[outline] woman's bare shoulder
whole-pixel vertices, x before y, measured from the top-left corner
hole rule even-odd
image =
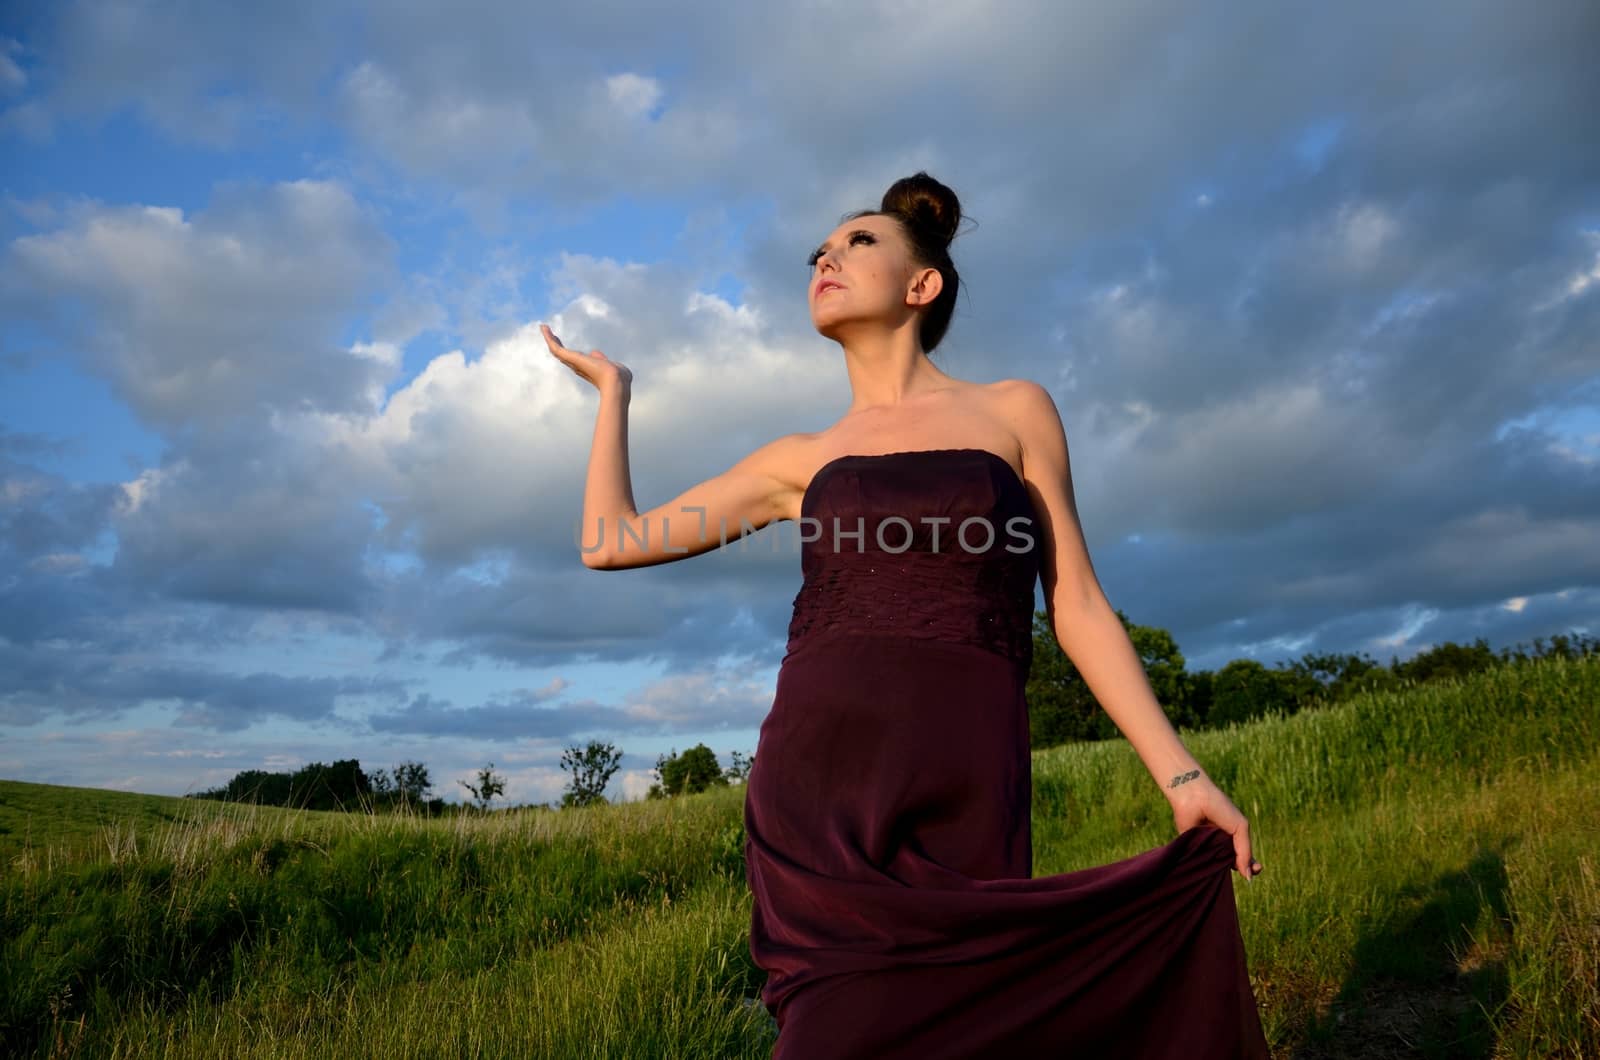
[[[1059,409],[1053,396],[1047,388],[1033,380],[1019,378],[1002,380],[992,385],[997,412],[1003,417],[1019,445],[1023,463],[1030,478],[1036,471],[1047,477],[1065,475],[1068,461],[1066,436]]]
[[[1036,381],[1025,378],[1008,378],[984,384],[981,400],[995,421],[1002,424],[1015,442],[1021,462],[1026,467],[1030,462],[1030,456],[1048,455],[1063,445],[1063,430],[1058,410],[1053,397],[1047,389]]]
[[[1056,414],[1054,400],[1046,388],[1034,380],[1019,377],[1003,379],[982,384],[982,400],[988,402],[993,410],[1016,427],[1023,427],[1030,422],[1035,429],[1041,425],[1039,421],[1054,418]]]
[[[1015,406],[1027,404],[1037,394],[1046,393],[1040,385],[1032,380],[1018,377],[983,382],[977,381],[967,381],[952,392],[958,403],[980,413],[991,415],[999,419],[1009,419]]]
[[[1024,400],[1041,394],[1048,395],[1048,391],[1039,383],[1031,379],[1020,377],[1002,379],[977,385],[981,387],[986,394],[995,399],[1003,401]]]

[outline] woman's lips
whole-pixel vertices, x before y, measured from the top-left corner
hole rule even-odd
[[[818,288],[817,293],[818,297],[830,290],[837,289],[843,289],[842,285],[831,281],[824,281]]]

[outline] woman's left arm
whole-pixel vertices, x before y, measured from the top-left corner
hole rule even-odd
[[[1049,623],[1058,642],[1102,707],[1130,743],[1170,804],[1179,832],[1208,821],[1233,837],[1237,867],[1247,880],[1262,869],[1252,857],[1248,821],[1190,754],[1161,708],[1130,639],[1098,583],[1083,538],[1072,485],[1067,442],[1059,413],[1048,391],[1030,380],[1012,380],[1005,384],[1010,425],[1023,448],[1024,478],[1040,519],[1041,575]]]

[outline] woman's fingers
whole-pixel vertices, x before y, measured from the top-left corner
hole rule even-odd
[[[579,351],[565,347],[560,340],[547,325],[541,324],[540,326],[551,352],[574,366],[584,358],[590,358],[602,361],[608,360],[600,350],[594,349],[585,354]]]
[[[1180,834],[1202,823],[1208,823],[1231,836],[1235,854],[1234,867],[1247,881],[1260,874],[1263,868],[1261,862],[1253,856],[1248,820],[1224,793],[1207,777],[1183,787],[1181,794],[1174,797],[1172,804],[1175,825]]]
[[[574,358],[583,356],[576,351],[566,348],[559,339],[547,325],[541,324],[540,327],[549,348],[552,353],[570,365],[574,363]]]
[[[1199,805],[1175,807],[1180,831],[1202,819],[1231,835],[1235,853],[1234,867],[1247,881],[1262,872],[1262,864],[1253,854],[1248,820],[1222,791],[1208,782],[1207,788],[1197,795],[1203,800]]]
[[[1247,821],[1242,821],[1238,829],[1233,835],[1236,858],[1236,868],[1248,882],[1263,871],[1263,864],[1253,856]]]
[[[585,370],[585,361],[591,358],[605,360],[597,350],[588,355],[566,347],[547,325],[541,324],[540,326],[551,353],[566,364],[577,374],[592,381],[593,373]]]
[[[598,349],[585,353],[565,347],[547,324],[541,324],[540,327],[551,353],[570,368],[581,378],[603,391],[619,386],[626,388],[631,384],[632,373],[625,365],[609,359]]]

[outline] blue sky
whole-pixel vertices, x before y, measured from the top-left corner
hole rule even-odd
[[[543,350],[538,321],[633,368],[632,485],[642,507],[665,501],[777,435],[828,427],[850,400],[839,350],[809,328],[804,257],[845,211],[873,205],[893,179],[924,168],[957,190],[974,221],[953,245],[964,294],[935,362],[962,379],[1031,378],[1051,390],[1068,431],[1078,506],[1101,585],[1132,620],[1170,629],[1193,668],[1335,650],[1404,658],[1444,639],[1504,646],[1600,624],[1600,145],[1582,133],[1600,82],[1586,49],[1600,25],[1589,6],[1297,4],[708,4],[677,12],[615,0],[566,11],[513,3],[222,5],[71,0],[6,6],[0,27],[0,777],[175,794],[217,785],[239,771],[356,756],[369,768],[419,758],[447,797],[493,760],[514,803],[559,799],[562,749],[598,737],[625,752],[611,797],[641,797],[658,754],[699,743],[750,754],[769,703],[800,569],[793,549],[732,550],[641,571],[591,573],[571,546],[596,398]]]

